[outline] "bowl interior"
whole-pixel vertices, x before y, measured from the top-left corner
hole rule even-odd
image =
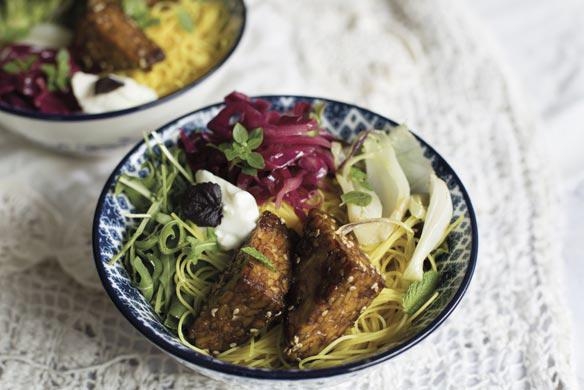
[[[441,278],[439,289],[439,297],[415,322],[403,341],[399,344],[370,357],[337,367],[311,370],[276,370],[254,369],[230,364],[198,353],[181,344],[178,338],[163,326],[147,301],[133,285],[121,263],[111,266],[107,263],[121,247],[128,224],[123,214],[132,210],[132,206],[124,195],[114,195],[113,189],[119,175],[123,173],[140,174],[141,165],[144,161],[145,143],[140,143],[122,160],[106,184],[99,201],[94,223],[94,255],[98,271],[105,287],[112,300],[131,323],[155,344],[184,361],[225,373],[250,377],[287,379],[318,378],[356,370],[389,358],[404,351],[414,345],[434,330],[452,311],[464,293],[472,275],[476,259],[477,241],[475,218],[467,193],[459,179],[447,163],[427,144],[420,140],[426,156],[431,162],[438,176],[446,182],[451,192],[454,209],[454,219],[463,216],[463,221],[448,237],[449,254],[441,256],[438,261]],[[390,130],[396,123],[370,111],[347,104],[323,99],[288,96],[270,96],[262,98],[269,100],[274,108],[280,111],[286,111],[299,101],[324,101],[326,105],[323,118],[325,127],[342,138],[349,139],[362,130],[374,128]],[[190,132],[206,127],[207,122],[220,110],[223,104],[216,104],[187,115],[165,126],[157,131],[167,146],[175,147],[180,129]]]
[[[233,53],[241,40],[245,28],[246,20],[246,8],[243,0],[221,0],[225,6],[229,15],[229,19],[224,29],[225,34],[233,37],[224,55],[220,58],[202,75],[178,90],[147,103],[124,109],[96,114],[76,113],[68,115],[44,113],[5,106],[0,103],[0,110],[18,116],[44,120],[45,121],[76,121],[103,119],[119,116],[146,109],[161,104],[174,98],[180,95],[194,87],[200,83],[222,66]]]

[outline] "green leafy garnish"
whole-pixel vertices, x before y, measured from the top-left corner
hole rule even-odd
[[[244,144],[247,142],[248,138],[248,134],[246,129],[239,123],[237,123],[234,127],[232,136],[233,136],[234,141],[235,141],[240,144]]]
[[[366,192],[358,191],[349,191],[349,192],[342,194],[341,197],[342,202],[341,205],[348,204],[353,204],[361,207],[365,207],[370,204],[372,200],[372,196]]]
[[[253,151],[259,147],[263,141],[263,129],[257,128],[248,133],[244,126],[237,122],[232,130],[233,143],[224,143],[216,147],[223,152],[225,156],[232,166],[239,166],[244,174],[252,176],[257,175],[257,170],[265,168],[265,162],[261,154]]]
[[[354,166],[353,165],[350,169],[350,176],[352,180],[358,187],[371,191],[373,191],[372,187],[369,183],[367,179],[367,175],[365,172],[358,168]]]
[[[67,4],[73,2],[66,0],[6,0],[0,2],[0,47],[3,43],[10,42],[25,37],[34,26],[42,22],[54,20],[62,14],[67,8]]]
[[[180,7],[178,8],[177,9],[177,16],[180,26],[186,31],[190,33],[194,30],[194,24],[192,19],[190,15],[184,8]]]
[[[138,26],[142,29],[144,29],[150,26],[159,24],[160,20],[151,16],[149,10],[148,3],[144,0],[122,0],[122,7],[125,14],[135,21]]]
[[[60,91],[66,92],[68,89],[70,68],[69,61],[70,56],[66,49],[60,49],[56,57],[56,64],[43,64],[40,69],[47,75],[47,85],[50,92]]]
[[[248,156],[246,160],[249,165],[253,168],[259,169],[264,168],[265,164],[263,157],[260,153],[255,152],[251,152]]]
[[[2,68],[5,72],[12,74],[17,74],[28,71],[31,67],[33,63],[37,60],[38,56],[33,54],[30,55],[23,58],[18,58],[4,64]]]
[[[207,293],[231,261],[230,254],[220,249],[213,229],[207,229],[197,226],[191,221],[183,219],[175,213],[179,208],[181,196],[193,181],[192,172],[186,164],[185,152],[179,148],[167,148],[160,137],[153,135],[146,138],[145,161],[137,172],[123,174],[117,181],[114,192],[116,198],[125,197],[132,207],[132,213],[125,216],[135,219],[128,224],[128,234],[123,245],[110,261],[111,266],[120,261],[127,271],[133,285],[138,288],[165,326],[181,336],[180,329],[186,318],[194,313],[198,313],[207,298]],[[192,282],[196,289],[186,289],[182,287]]]
[[[250,149],[252,149],[252,150],[257,148],[262,144],[263,140],[263,130],[260,128],[256,128],[251,131],[248,138],[247,143]]]
[[[426,302],[428,301],[436,289],[439,281],[439,274],[435,271],[428,271],[423,274],[422,280],[414,282],[408,287],[403,299],[403,306],[406,313],[410,315],[415,314],[418,309]]]
[[[247,246],[242,248],[241,247],[241,251],[246,254],[250,256],[266,267],[272,271],[275,271],[275,268],[272,262],[262,253],[256,249],[252,247]]]
[[[17,74],[21,72],[21,70],[16,60],[7,63],[3,65],[2,69],[6,72],[12,74]]]

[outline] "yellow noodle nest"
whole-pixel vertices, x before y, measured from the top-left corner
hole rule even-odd
[[[299,361],[299,367],[304,369],[330,367],[367,357],[402,342],[411,323],[422,311],[436,299],[437,293],[417,312],[412,315],[405,314],[402,305],[402,300],[406,290],[402,275],[414,250],[417,239],[414,235],[414,228],[424,221],[411,215],[398,223],[392,234],[383,242],[373,247],[361,247],[371,262],[379,271],[385,280],[386,286],[367,309],[363,311],[354,325],[345,334],[331,343],[318,354]],[[219,359],[232,363],[251,367],[274,368],[291,368],[290,364],[284,360],[282,355],[283,343],[283,326],[279,324],[253,338],[247,343],[230,349],[218,355]],[[284,203],[277,209],[273,203],[269,202],[261,206],[261,211],[270,210],[283,218],[287,225],[300,233],[302,229],[301,222],[290,205]],[[321,208],[337,217],[345,214],[339,205],[338,194],[321,192]],[[179,324],[179,337],[185,344],[202,353],[208,353],[190,344],[182,332],[182,326],[192,313],[185,313]],[[459,220],[450,226],[444,237],[461,221]],[[436,266],[432,255],[429,259],[434,271]],[[445,243],[440,250],[445,250]]]
[[[179,0],[177,1],[165,1],[159,2],[153,6],[150,12],[152,17],[159,19],[159,24],[149,27],[145,31],[146,35],[163,49],[166,57],[164,61],[155,64],[149,72],[138,70],[129,71],[124,74],[155,90],[159,96],[167,95],[185,86],[204,75],[210,68],[225,56],[235,35],[228,31],[229,21],[229,13],[221,1]],[[177,16],[179,12],[185,11],[191,17],[193,24],[193,29],[190,33],[182,27]]]

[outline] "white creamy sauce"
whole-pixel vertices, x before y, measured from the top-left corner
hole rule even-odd
[[[98,75],[90,74],[78,71],[74,74],[71,81],[73,92],[84,112],[94,114],[125,109],[140,105],[158,99],[157,95],[154,90],[144,85],[138,83],[130,78],[114,75],[109,75],[109,78],[122,82],[124,85],[110,92],[99,94],[94,93],[95,84],[99,77]]]
[[[259,217],[259,212],[257,204],[254,197],[248,192],[239,188],[225,180],[205,170],[198,170],[195,174],[196,183],[212,182],[220,186],[223,206],[223,217],[219,226],[215,227],[215,233],[220,247],[225,250],[229,250],[237,248],[249,235],[256,226],[256,222]]]

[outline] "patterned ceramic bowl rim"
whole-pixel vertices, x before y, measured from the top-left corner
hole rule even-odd
[[[155,106],[168,102],[178,97],[201,83],[218,70],[232,55],[240,43],[246,26],[247,16],[247,9],[243,0],[231,0],[236,2],[236,7],[240,13],[236,16],[241,17],[241,24],[237,30],[235,38],[229,50],[225,53],[224,57],[207,70],[205,74],[197,79],[176,91],[150,102],[133,107],[115,111],[111,111],[97,114],[70,114],[66,115],[60,114],[54,114],[31,111],[0,105],[0,111],[23,117],[47,121],[60,122],[58,121],[72,122],[112,118],[148,109]]]
[[[410,349],[424,339],[439,327],[454,310],[465,293],[472,278],[476,264],[478,248],[478,233],[475,214],[468,194],[462,183],[450,165],[429,145],[417,135],[416,136],[430,154],[434,156],[460,189],[469,215],[471,235],[471,249],[467,268],[461,283],[458,289],[444,308],[423,330],[418,332],[406,342],[402,344],[373,356],[346,364],[328,368],[305,370],[260,369],[231,364],[201,354],[192,350],[179,350],[168,340],[154,332],[140,321],[120,298],[115,288],[109,283],[105,264],[99,259],[100,251],[98,236],[99,225],[105,198],[117,177],[120,170],[131,156],[140,148],[144,141],[140,142],[130,150],[113,171],[106,183],[98,201],[93,224],[93,255],[101,281],[110,298],[129,322],[153,343],[161,349],[183,361],[209,369],[220,373],[249,378],[279,380],[296,380],[317,379],[352,373],[388,360]],[[325,98],[293,95],[264,95],[253,98],[275,99],[279,98],[311,101],[316,100],[355,109],[363,113],[381,118],[396,127],[396,122],[373,112],[355,105]],[[168,123],[155,131],[160,134],[182,119],[200,112],[222,106],[224,103],[216,103],[194,111]]]

